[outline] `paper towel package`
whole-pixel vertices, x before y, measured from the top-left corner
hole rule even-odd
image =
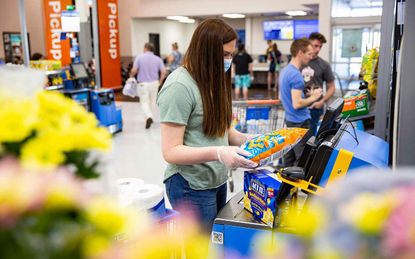
[[[256,219],[260,220],[272,228],[274,224],[274,219],[277,211],[277,207],[276,200],[281,184],[278,180],[275,174],[265,169],[260,169],[262,170],[245,171],[244,176],[244,208],[253,214]]]

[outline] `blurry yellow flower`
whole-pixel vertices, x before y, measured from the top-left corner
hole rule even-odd
[[[391,193],[381,195],[372,193],[362,193],[351,200],[343,209],[343,213],[347,211],[348,215],[348,220],[356,229],[365,234],[371,235],[375,235],[380,233],[396,202],[395,199],[395,195]]]
[[[306,238],[311,238],[317,231],[322,229],[325,225],[328,219],[328,216],[326,211],[322,205],[317,203],[314,203],[304,208],[300,211],[291,210],[287,215],[283,215],[282,221],[286,222],[287,226],[294,228],[296,233]]]
[[[82,251],[84,256],[86,257],[95,258],[104,255],[111,247],[111,242],[110,238],[96,233],[92,234],[90,234],[85,237],[84,240],[82,247]]]
[[[74,123],[85,125],[89,127],[94,127],[98,126],[99,123],[94,114],[87,112],[83,107],[76,103],[72,104],[72,108],[68,111],[71,119]]]
[[[14,100],[1,100],[0,109],[0,142],[17,142],[21,141],[30,135],[34,129],[37,121],[37,110],[35,102],[28,100],[23,100],[18,101]]]
[[[93,127],[95,128],[82,127],[78,127],[71,132],[67,132],[65,139],[62,140],[65,145],[65,151],[79,150],[83,150],[96,149],[100,150],[107,151],[111,148],[111,135],[107,129],[103,128]]]
[[[75,101],[65,97],[64,95],[58,92],[44,91],[42,92],[41,92],[37,95],[37,99],[39,103],[40,109],[43,115],[51,115],[55,114],[58,115],[63,113],[69,110]]]
[[[116,205],[116,202],[110,200],[99,198],[100,199],[95,199],[90,203],[86,209],[86,218],[100,231],[110,236],[114,236],[121,233],[127,232],[129,225],[129,219],[127,214],[124,212],[128,211]]]
[[[21,153],[21,158],[23,165],[29,168],[31,167],[38,168],[53,168],[65,161],[65,157],[60,148],[59,147],[60,143],[58,139],[51,138],[46,136],[35,138],[27,142],[23,147]]]
[[[181,258],[181,255],[185,255],[185,258],[192,258],[199,259],[208,258],[209,254],[209,240],[208,236],[204,235],[200,232],[196,231],[197,229],[186,227],[182,228],[180,227],[176,229],[177,232],[173,234],[168,232],[167,229],[160,226],[154,225],[154,229],[145,235],[141,235],[136,241],[136,246],[131,249],[127,254],[127,258],[136,259],[170,258]],[[215,258],[214,256],[209,258]]]
[[[63,150],[67,152],[69,151],[95,149],[105,150],[109,150],[111,146],[111,135],[106,128],[98,127],[98,122],[94,114],[87,112],[84,108],[74,101],[67,98],[60,94],[54,94],[48,93],[46,94],[39,94],[40,110],[40,119],[36,129],[42,134],[55,135],[55,138],[59,139]]]
[[[275,240],[274,238],[270,238],[269,234],[262,234],[255,237],[255,255],[259,258],[284,258],[284,241],[282,240]]]
[[[64,209],[69,209],[77,207],[79,205],[77,199],[77,190],[71,185],[57,184],[49,187],[46,192],[45,203],[45,209],[59,210]]]
[[[338,250],[328,248],[327,250],[319,251],[312,251],[312,253],[310,257],[312,259],[341,259],[345,258],[344,255],[341,254],[340,251],[336,251]]]

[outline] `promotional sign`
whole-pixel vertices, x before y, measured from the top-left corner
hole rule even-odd
[[[45,39],[46,55],[48,59],[59,60],[61,61],[63,65],[67,65],[71,63],[70,54],[70,44],[69,39],[61,40],[62,25],[61,22],[61,15],[62,11],[66,9],[66,6],[72,4],[72,0],[44,0],[44,4],[45,34]]]
[[[80,16],[78,11],[62,11],[61,18],[61,22],[62,32],[80,32]]]
[[[99,35],[100,52],[101,72],[101,87],[112,88],[121,86],[120,57],[119,39],[118,20],[118,7],[117,0],[101,0],[97,1],[98,13]]]

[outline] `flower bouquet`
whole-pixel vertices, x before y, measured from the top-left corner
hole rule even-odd
[[[144,215],[119,207],[116,203],[88,193],[79,179],[62,167],[53,172],[36,171],[28,170],[20,166],[18,161],[9,157],[0,162],[0,242],[1,258],[78,258],[101,257],[112,253],[117,250],[118,245],[114,237],[120,233],[130,233],[148,224]]]
[[[394,174],[390,170],[372,169],[363,169],[330,187],[322,197],[317,197],[306,207],[300,212],[294,212],[288,215],[286,219],[287,223],[294,228],[296,234],[283,238],[277,233],[277,241],[271,242],[270,239],[258,238],[257,247],[256,255],[260,258],[274,258],[278,256],[282,258],[390,258],[414,258],[415,252],[415,194],[415,177],[413,170],[397,169]]]
[[[201,235],[197,224],[183,216],[183,223],[175,222],[176,231],[172,233],[166,230],[168,223],[162,224],[148,218],[148,214],[138,210],[117,206],[117,202],[92,194],[83,180],[99,176],[98,169],[99,161],[91,158],[92,150],[110,150],[111,136],[105,128],[100,128],[94,115],[87,112],[80,105],[56,92],[46,92],[42,91],[44,77],[43,73],[23,68],[0,66],[0,254],[1,259],[22,258],[47,259],[98,258],[166,258],[185,252],[188,258],[206,258],[209,238]]]
[[[57,92],[41,91],[42,79],[38,74],[39,72],[27,69],[2,66],[0,71],[0,95],[0,159],[9,156],[17,157],[26,168],[46,168],[53,169],[62,165],[67,166],[78,176],[84,178],[95,178],[99,175],[96,169],[99,161],[90,157],[90,150],[109,150],[111,146],[111,136],[106,129],[98,126],[98,121],[92,113],[88,113],[85,109],[74,101]],[[39,78],[37,83],[24,80],[27,76]],[[26,85],[21,85],[21,81],[26,81]],[[28,90],[23,92],[19,87]]]

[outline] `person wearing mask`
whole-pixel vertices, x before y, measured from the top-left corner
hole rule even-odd
[[[253,79],[253,60],[251,56],[247,53],[244,44],[239,44],[238,51],[232,61],[233,65],[232,66],[232,74],[234,73],[235,96],[236,100],[240,98],[240,89],[242,88],[243,97],[245,100],[248,99],[248,89],[250,86]]]
[[[177,42],[176,42],[172,44],[172,51],[170,55],[168,56],[167,61],[167,62],[169,66],[169,71],[172,72],[179,67],[182,63],[182,55],[179,51]]]
[[[165,77],[166,71],[162,59],[154,54],[154,45],[151,43],[146,43],[144,47],[144,54],[138,55],[134,61],[130,74],[131,78],[137,75],[138,88],[141,90],[139,95],[142,108],[146,118],[146,122],[145,127],[146,129],[150,128],[151,124],[153,123],[154,111],[153,107],[156,105],[157,92],[159,87],[162,83]]]
[[[290,48],[290,51],[292,58],[290,62],[281,72],[279,81],[281,88],[281,100],[285,113],[285,122],[288,127],[297,127],[310,129],[311,124],[310,119],[311,119],[310,112],[308,108],[310,106],[322,97],[322,89],[309,89],[308,94],[309,97],[305,97],[304,91],[305,87],[304,81],[301,73],[300,68],[308,64],[313,56],[313,49],[310,42],[305,38],[294,40]],[[301,142],[297,145],[283,157],[282,162],[283,162],[282,166],[286,167],[295,165],[299,158],[304,148],[303,142]]]
[[[330,64],[326,61],[318,56],[323,44],[327,42],[325,38],[322,34],[317,32],[314,32],[309,35],[309,40],[313,48],[313,57],[311,61],[307,65],[302,68],[302,73],[304,80],[306,89],[319,88],[323,89],[324,82],[326,86],[326,90],[324,96],[318,101],[314,103],[310,106],[311,124],[311,128],[314,135],[318,134],[317,133],[317,128],[320,118],[324,112],[324,106],[330,99],[334,94],[335,90],[334,75],[331,68]]]
[[[164,181],[168,198],[174,209],[181,211],[181,205],[185,205],[196,214],[205,231],[210,232],[214,220],[217,214],[225,205],[227,192],[227,169],[232,168],[255,168],[257,164],[245,158],[249,153],[239,148],[251,136],[236,131],[231,125],[232,111],[231,65],[237,37],[236,31],[221,19],[207,19],[198,25],[193,35],[188,49],[184,57],[183,65],[170,74],[159,94],[157,102],[160,109],[162,152],[164,159],[169,163],[165,172]]]

